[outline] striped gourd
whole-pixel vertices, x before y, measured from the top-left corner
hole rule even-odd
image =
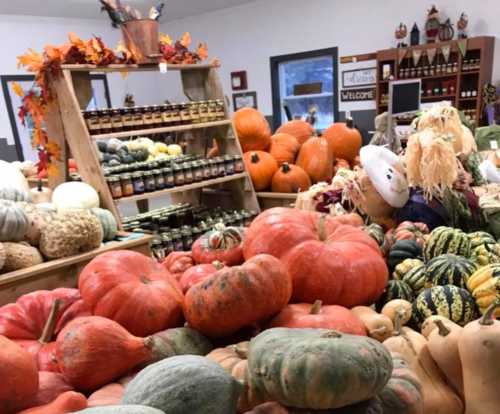
[[[384,256],[387,254],[391,246],[391,244],[389,240],[386,236],[381,226],[374,224],[369,225],[361,227],[360,229],[370,236],[377,243],[382,254]]]
[[[492,264],[484,267],[475,272],[469,279],[467,283],[467,289],[471,292],[473,297],[480,312],[483,314],[490,305],[494,302],[500,300],[500,264]],[[495,316],[500,316],[500,309],[498,309],[494,312]]]
[[[412,308],[412,320],[420,329],[423,323],[428,317],[439,315],[447,318],[459,325],[464,326],[476,318],[476,309],[473,297],[467,290],[449,285],[444,286],[437,286],[424,290],[413,303]]]
[[[402,280],[408,285],[409,285],[413,292],[416,298],[425,288],[425,284],[426,270],[425,265],[420,267],[416,267],[412,269],[404,276]]]
[[[401,280],[390,280],[388,283],[384,292],[376,304],[376,308],[379,313],[385,304],[393,300],[398,299],[402,299],[412,303],[415,299],[415,297],[411,288],[411,287]]]
[[[453,285],[462,288],[466,288],[467,282],[472,275],[477,269],[476,265],[470,260],[464,257],[451,254],[445,254],[432,259],[427,263],[425,272],[426,274],[425,287],[428,288],[435,286]]]
[[[412,269],[416,267],[424,266],[424,264],[421,260],[417,259],[405,259],[403,262],[397,265],[393,273],[393,279],[395,279],[402,280],[406,274],[408,272]]]
[[[477,247],[481,246],[485,247],[487,251],[491,251],[496,242],[495,238],[490,234],[482,231],[470,233],[469,232],[468,237],[470,241],[470,247],[471,251],[475,251]]]
[[[447,227],[438,227],[432,231],[424,246],[423,252],[424,256],[424,261],[427,262],[434,258],[443,254],[454,254],[466,257],[469,257],[470,253],[470,241],[466,233],[462,232],[461,230]]]

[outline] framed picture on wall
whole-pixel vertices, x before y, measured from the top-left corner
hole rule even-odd
[[[248,88],[247,79],[247,72],[245,71],[241,71],[237,72],[232,72],[231,75],[231,82],[232,90],[245,90]]]
[[[257,97],[256,92],[243,92],[245,93],[241,93],[233,94],[233,100],[234,110],[236,111],[242,108],[249,107],[256,109],[257,109]]]
[[[344,71],[342,73],[342,88],[355,88],[357,87],[375,85],[376,83],[376,67],[368,68],[359,69]]]

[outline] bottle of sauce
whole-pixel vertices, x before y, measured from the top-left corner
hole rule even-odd
[[[165,104],[161,106],[162,124],[163,127],[168,127],[172,126],[171,123],[171,112],[170,105]]]
[[[189,107],[186,103],[181,103],[179,107],[180,113],[181,125],[187,125],[191,124],[191,119]]]
[[[163,124],[162,114],[160,106],[155,105],[151,107],[153,108],[152,109],[153,127],[156,128],[161,128]]]
[[[95,110],[90,110],[92,111],[87,111],[84,113],[84,117],[86,122],[87,127],[89,131],[90,135],[99,135],[101,132],[99,115],[97,111]]]
[[[108,110],[109,109],[103,109],[98,111],[99,117],[100,129],[100,133],[103,134],[108,134],[112,132],[112,128],[110,114]]]
[[[132,109],[132,113],[134,125],[134,129],[137,130],[141,130],[145,129],[142,116],[142,112],[140,108],[136,106]]]
[[[123,131],[130,131],[134,130],[134,122],[132,114],[130,108],[125,108],[121,109],[121,115],[122,119]]]
[[[116,108],[112,108],[110,111],[111,122],[112,130],[113,133],[118,133],[123,131],[123,125],[121,113],[120,109]]]
[[[180,109],[179,106],[180,105],[174,104],[172,105],[171,106],[171,126],[177,126],[181,125]]]
[[[152,114],[151,107],[147,106],[143,106],[141,109],[143,124],[143,128],[145,129],[149,129],[153,128],[153,116]]]

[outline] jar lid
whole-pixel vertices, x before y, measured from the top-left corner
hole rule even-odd
[[[116,176],[109,176],[111,177],[107,177],[106,181],[109,182],[119,182],[120,180],[120,178]]]
[[[172,173],[173,171],[173,169],[169,167],[164,168],[162,169],[163,173]]]
[[[182,168],[191,168],[191,166],[192,166],[190,162],[185,162],[182,164]]]
[[[121,174],[120,177],[122,179],[127,180],[125,179],[130,179],[132,176],[132,174],[128,173],[123,173],[125,174]]]
[[[233,161],[234,159],[234,157],[230,155],[226,155],[222,158],[226,161]]]
[[[157,169],[155,169],[151,171],[153,172],[151,173],[156,174],[161,174],[161,170]]]
[[[143,176],[143,173],[141,171],[137,171],[137,172],[132,173],[132,177],[134,178],[138,178]]]
[[[239,155],[235,155],[232,157],[236,160],[239,160],[243,158]]]
[[[190,236],[192,235],[192,231],[189,229],[183,229],[181,232],[182,235],[185,236]]]
[[[173,170],[178,171],[178,170],[182,170],[182,166],[178,164],[173,164]]]

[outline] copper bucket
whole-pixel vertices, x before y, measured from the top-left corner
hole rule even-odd
[[[142,19],[138,20],[132,20],[124,22],[120,27],[121,29],[123,42],[126,48],[131,49],[135,49],[139,56],[138,64],[158,64],[158,59],[162,56],[159,52],[158,23],[156,20],[148,19]]]

